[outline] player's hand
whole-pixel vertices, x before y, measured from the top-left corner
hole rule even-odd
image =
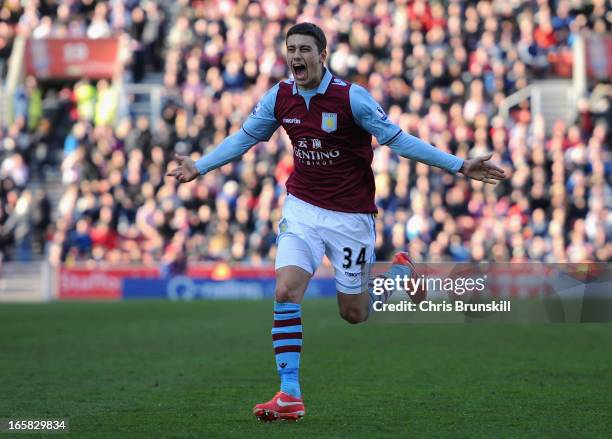
[[[179,182],[183,183],[191,181],[195,179],[200,175],[195,165],[195,162],[187,156],[182,156],[178,154],[175,154],[175,159],[179,164],[171,171],[166,174],[167,176],[171,176],[176,178]]]
[[[506,175],[504,170],[487,162],[492,158],[492,152],[486,156],[482,156],[471,159],[464,160],[463,165],[459,172],[463,173],[467,177],[489,184],[497,184],[497,181],[506,179]]]

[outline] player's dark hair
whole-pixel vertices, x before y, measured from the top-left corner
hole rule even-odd
[[[319,53],[326,49],[327,43],[326,37],[321,28],[320,28],[314,24],[308,22],[304,22],[295,25],[291,27],[288,31],[286,35],[286,40],[290,36],[295,34],[312,36],[315,40]]]

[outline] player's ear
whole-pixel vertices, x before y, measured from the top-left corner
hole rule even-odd
[[[320,54],[320,60],[322,64],[326,64],[325,63],[327,56],[327,50],[325,49],[323,49]]]

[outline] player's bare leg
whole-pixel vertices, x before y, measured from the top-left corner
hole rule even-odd
[[[287,302],[296,303],[301,303],[312,274],[301,268],[296,266],[287,266],[278,269],[275,273],[276,286],[275,287],[275,301],[279,303]]]
[[[369,311],[369,295],[367,291],[357,294],[349,294],[337,292],[337,297],[340,315],[341,315],[343,319],[352,324],[355,324],[363,322],[368,319]]]
[[[312,274],[298,266],[286,266],[276,270],[275,304],[274,309],[274,325],[272,333],[277,369],[281,379],[281,388],[270,401],[256,405],[253,409],[254,415],[260,420],[269,422],[281,419],[296,421],[305,415],[305,408],[302,400],[298,377],[302,340],[301,309],[300,305]]]
[[[366,321],[373,307],[375,301],[386,303],[394,291],[386,291],[379,295],[374,294],[372,290],[372,282],[369,282],[367,290],[359,294],[349,294],[337,292],[337,297],[340,314],[344,320],[352,324],[356,324]],[[407,253],[401,252],[395,255],[393,259],[391,269],[378,277],[388,278],[396,276],[405,276],[418,278],[419,274],[413,262]],[[413,302],[418,303],[425,300],[426,294],[425,289],[420,290],[409,294]]]

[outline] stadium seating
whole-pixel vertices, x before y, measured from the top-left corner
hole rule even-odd
[[[179,186],[165,175],[175,152],[199,157],[240,127],[263,92],[288,74],[282,50],[284,31],[295,21],[314,21],[323,27],[329,40],[329,66],[335,74],[366,86],[399,126],[444,150],[464,157],[490,151],[511,176],[507,181],[494,187],[404,160],[385,147],[375,146],[374,167],[377,187],[376,252],[378,260],[389,260],[396,250],[408,248],[415,261],[474,260],[571,262],[612,260],[609,137],[606,112],[581,101],[577,120],[549,125],[523,102],[504,120],[498,115],[501,101],[534,80],[558,75],[559,66],[549,61],[566,52],[580,32],[609,32],[604,0],[591,2],[459,1],[441,2],[360,0],[352,3],[329,0],[321,2],[300,1],[170,2],[83,2],[36,3],[5,2],[0,8],[0,66],[8,64],[13,35],[19,34],[39,38],[57,35],[129,35],[131,52],[126,62],[126,81],[140,81],[156,75],[163,81],[165,95],[160,124],[143,117],[122,117],[108,83],[82,81],[57,88],[28,78],[12,99],[13,121],[0,129],[0,258],[22,260],[45,256],[54,264],[93,260],[122,264],[140,262],[155,264],[184,252],[190,261],[214,260],[239,261],[255,265],[270,264],[275,254],[275,231],[285,193],[284,184],[292,169],[292,146],[281,129],[266,143],[258,144],[242,158],[191,183]]]

